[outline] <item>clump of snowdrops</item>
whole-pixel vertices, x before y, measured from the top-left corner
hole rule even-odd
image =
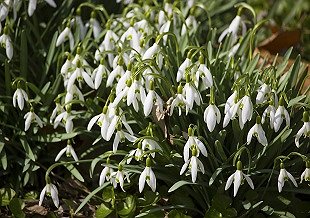
[[[254,53],[256,37],[265,21],[257,21],[255,11],[245,3],[232,4],[216,1],[207,4],[203,1],[145,1],[140,3],[124,2],[121,13],[109,15],[103,5],[85,2],[78,5],[68,1],[52,1],[40,2],[39,6],[51,10],[46,3],[55,8],[50,17],[45,19],[42,11],[36,10],[36,1],[8,1],[1,2],[1,63],[4,67],[1,71],[0,124],[1,177],[5,180],[1,194],[9,192],[21,197],[26,187],[35,187],[39,205],[59,208],[68,203],[68,199],[59,191],[65,181],[62,177],[72,176],[84,183],[89,190],[80,201],[72,199],[77,204],[73,212],[78,214],[88,201],[98,205],[96,214],[103,217],[117,214],[122,217],[143,216],[170,216],[223,217],[249,216],[257,213],[261,215],[279,215],[286,213],[297,216],[307,211],[291,209],[298,206],[286,202],[301,202],[297,195],[309,193],[306,183],[310,180],[310,161],[308,152],[310,131],[308,91],[301,88],[308,72],[299,55],[291,67],[287,66],[292,49],[289,49],[281,61],[265,59]],[[20,173],[15,181],[11,174]]]

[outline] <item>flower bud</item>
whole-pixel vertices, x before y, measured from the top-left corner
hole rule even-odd
[[[237,163],[237,167],[236,165],[237,170],[242,170],[243,169],[242,162],[239,160]]]

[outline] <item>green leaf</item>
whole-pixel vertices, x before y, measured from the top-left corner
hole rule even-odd
[[[170,218],[191,218],[191,217],[182,213],[177,210],[174,210],[170,211],[167,217]]]
[[[101,204],[97,210],[96,210],[95,214],[96,218],[104,218],[106,217],[114,211],[112,210],[106,206],[104,205],[106,204]]]
[[[21,77],[23,77],[26,81],[27,79],[28,61],[28,54],[27,37],[26,30],[22,30],[21,34],[21,38],[20,55],[20,67]]]
[[[207,212],[204,217],[207,218],[223,218],[223,217],[222,213],[221,213],[214,208],[212,206]]]
[[[196,184],[191,182],[181,180],[181,181],[176,182],[168,191],[169,193],[174,191],[183,186],[183,185]]]
[[[9,205],[10,202],[16,194],[16,193],[13,189],[9,188],[1,188],[0,191],[0,204],[1,206],[5,206]]]
[[[21,138],[20,140],[25,151],[28,158],[29,158],[33,161],[35,161],[35,157],[33,153],[31,148],[26,140],[27,139]]]
[[[73,138],[78,135],[79,135],[83,133],[81,130],[80,132],[64,133],[55,133],[40,135],[31,136],[31,140],[37,141],[40,142],[58,142]]]
[[[295,98],[290,100],[287,107],[288,107],[288,108],[293,106],[305,98],[306,98],[306,95],[302,95],[300,96],[299,96]]]
[[[211,186],[215,180],[218,175],[225,169],[231,166],[225,165],[221,167],[216,169],[216,170],[212,175],[209,181],[209,186]]]
[[[14,216],[14,217],[19,218],[23,218],[25,217],[25,213],[22,211],[23,203],[21,199],[17,198],[14,198],[10,201],[9,206],[10,210]]]
[[[113,202],[115,201],[115,197],[114,188],[113,186],[107,186],[109,187],[105,187],[103,190],[102,197],[103,198],[106,203],[107,201],[107,203],[112,201]]]
[[[98,187],[86,196],[86,197],[79,206],[74,213],[77,214],[85,205],[91,198],[104,188],[111,183],[107,182],[102,185],[103,186]]]
[[[79,181],[84,182],[84,178],[83,177],[75,167],[71,164],[65,164],[64,166],[68,169],[73,176],[79,180]]]
[[[130,195],[131,196],[127,196],[123,202],[119,204],[118,205],[118,211],[117,211],[121,218],[122,217],[132,217],[134,212],[136,208],[136,201],[134,196]]]

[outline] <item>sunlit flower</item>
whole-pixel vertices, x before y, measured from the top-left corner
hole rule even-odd
[[[75,45],[74,38],[74,37],[69,27],[67,26],[59,35],[56,42],[56,47],[57,47],[61,44],[65,42],[67,40],[69,40],[70,50],[72,51],[74,48],[74,43]]]
[[[290,117],[288,112],[284,107],[284,100],[282,96],[279,101],[279,105],[275,113],[274,120],[274,129],[276,133],[280,128],[282,124],[284,119],[285,119],[286,122],[286,126],[289,126],[290,124]]]
[[[250,177],[242,172],[243,166],[242,168],[242,163],[243,162],[239,161],[237,163],[237,168],[236,172],[231,175],[228,179],[225,188],[225,190],[228,190],[233,182],[234,184],[234,197],[236,196],[239,188],[242,183],[243,177],[244,177],[251,188],[254,189],[254,186],[252,181]]]
[[[31,17],[36,9],[37,5],[37,0],[29,0],[28,11],[28,15]],[[54,0],[43,0],[46,2],[51,6],[55,8],[57,7],[56,2],[55,4]]]
[[[111,177],[114,171],[113,170],[109,165],[110,164],[110,160],[111,159],[107,158],[106,163],[106,165],[102,171],[101,170],[99,181],[99,186],[102,186],[105,181],[110,181],[111,179]]]
[[[66,131],[67,133],[71,133],[73,130],[73,123],[72,119],[73,120],[75,116],[72,113],[71,109],[68,109],[68,110],[61,113],[55,118],[54,124],[54,128],[57,128],[58,126],[61,122],[61,121],[64,122]]]
[[[22,89],[20,88],[16,88],[18,89],[14,92],[13,97],[13,106],[16,107],[16,102],[17,104],[21,111],[22,109],[23,111],[24,105],[24,101],[28,101],[28,96],[26,92]]]
[[[99,22],[96,18],[96,12],[94,11],[92,11],[90,21],[91,26],[93,31],[93,35],[95,39],[99,37],[102,31],[102,29]]]
[[[118,125],[116,128],[117,131],[116,132],[115,137],[113,143],[113,153],[117,153],[116,152],[118,148],[119,143],[121,142],[121,143],[125,142],[125,138],[126,139],[131,142],[134,142],[137,138],[134,136],[126,132],[125,132],[121,129],[121,125]]]
[[[247,144],[250,144],[252,139],[253,135],[257,138],[258,142],[263,145],[266,146],[268,143],[265,133],[261,125],[261,118],[262,117],[258,116],[256,118],[256,123],[249,131],[247,137]]]
[[[136,30],[131,26],[132,27],[129,27],[127,31],[124,32],[120,39],[120,41],[124,43],[126,40],[129,41],[130,46],[138,52],[140,53],[141,48],[140,45],[140,39],[138,34]]]
[[[95,88],[94,84],[90,76],[85,71],[82,67],[80,61],[77,62],[77,67],[73,73],[70,77],[68,81],[67,87],[67,91],[71,92],[70,91],[72,88],[76,80],[78,80],[79,84],[84,78],[84,80],[87,84],[87,85],[93,89]]]
[[[289,178],[296,187],[298,186],[296,181],[292,175],[284,168],[284,164],[282,162],[280,165],[280,173],[278,179],[278,188],[279,194],[282,190],[282,189],[284,186],[285,181],[289,180],[287,179]]]
[[[53,123],[53,121],[56,117],[57,115],[63,112],[64,112],[64,110],[62,106],[59,102],[56,102],[56,106],[52,112],[51,116],[50,117],[50,123]]]
[[[301,175],[301,179],[300,183],[304,182],[303,181],[303,180],[308,181],[310,181],[310,162],[308,159],[306,162],[306,168]]]
[[[139,142],[137,148],[133,150],[130,151],[128,155],[128,157],[126,161],[127,164],[130,164],[131,161],[134,157],[135,160],[140,161],[142,158],[143,151],[142,148],[142,144],[143,143]]]
[[[93,117],[89,122],[87,128],[88,131],[90,131],[95,123],[97,123],[101,128],[101,134],[103,139],[107,140],[107,134],[108,128],[110,124],[109,112],[108,111],[108,106],[104,106],[102,113],[99,114]]]
[[[171,20],[168,20],[167,22],[163,24],[159,30],[159,34],[163,34],[169,32],[169,31],[171,24]],[[168,35],[164,35],[163,38],[163,44],[166,45]]]
[[[123,58],[120,58],[118,61],[118,63],[116,67],[113,71],[112,70],[107,79],[106,86],[108,87],[112,86],[113,82],[114,82],[115,78],[120,77],[125,73],[125,71],[123,67]]]
[[[182,80],[180,79],[185,79],[186,71],[186,69],[190,67],[192,64],[192,62],[190,58],[191,54],[191,52],[188,52],[187,57],[180,66],[178,70],[176,80],[178,82]]]
[[[77,160],[78,162],[78,158],[74,149],[72,146],[70,141],[68,141],[67,146],[60,151],[57,155],[55,159],[55,162],[57,162],[65,152],[66,154],[67,157],[71,157],[72,156],[76,162]]]
[[[196,149],[197,153],[197,157],[199,156],[200,152],[206,157],[207,157],[207,151],[205,145],[199,140],[197,136],[194,136],[193,130],[190,126],[188,129],[188,139],[184,147],[183,152],[184,161],[187,162],[189,159],[190,150]]]
[[[47,183],[45,187],[43,189],[40,194],[39,206],[41,206],[44,199],[45,194],[52,197],[53,202],[54,204],[57,208],[59,207],[59,203],[58,192],[57,188],[54,184],[50,183]]]
[[[204,167],[201,161],[197,158],[198,152],[196,148],[193,148],[192,151],[192,157],[186,161],[185,162],[181,169],[180,174],[181,176],[184,173],[187,168],[189,168],[191,174],[192,180],[193,184],[194,183],[196,182],[198,170],[199,170],[204,174],[205,172]]]
[[[231,34],[232,38],[232,42],[235,43],[237,41],[238,35],[238,30],[241,23],[242,27],[242,35],[244,35],[246,31],[246,27],[244,22],[242,20],[241,16],[237,15],[232,21],[228,28],[223,31],[218,40],[220,43],[223,40],[226,35]]]
[[[198,25],[198,23],[196,19],[193,15],[190,15],[186,18],[185,23],[183,23],[181,30],[181,36],[185,35],[187,30],[196,30],[196,29]]]
[[[264,102],[268,99],[268,96],[271,91],[271,90],[270,86],[264,83],[265,84],[262,84],[258,90],[258,92],[256,98],[256,104],[260,104]]]
[[[196,87],[192,86],[194,85],[190,80],[190,76],[188,73],[186,76],[186,83],[183,89],[183,91],[185,96],[186,102],[189,104],[187,105],[186,106],[186,111],[192,110],[194,103],[195,102],[198,106],[200,105],[200,101],[201,97],[199,92]]]
[[[173,112],[175,107],[178,107],[179,111],[179,116],[181,116],[181,109],[185,107],[186,109],[186,115],[188,112],[189,108],[189,104],[186,100],[183,94],[183,88],[181,84],[180,84],[177,89],[177,93],[175,98],[173,100],[171,104],[170,111],[170,116],[172,116]]]
[[[79,31],[78,31],[80,35],[80,40],[84,39],[86,35],[87,31],[87,27],[85,26],[81,17],[81,8],[79,7],[76,11],[75,21]]]
[[[219,124],[221,119],[221,114],[219,110],[215,104],[211,104],[205,109],[204,114],[204,121],[207,125],[209,131],[212,132],[214,130],[216,123]]]
[[[300,147],[299,140],[302,135],[304,135],[304,137],[308,137],[309,139],[310,135],[310,128],[309,115],[308,111],[305,111],[303,114],[303,121],[304,123],[300,130],[298,131],[295,137],[295,143],[298,148]]]
[[[143,55],[142,60],[150,59],[151,58],[159,51],[160,47],[156,42],[152,45],[152,46],[147,49]]]
[[[93,73],[95,78],[94,81],[94,88],[97,89],[98,89],[102,81],[103,76],[107,76],[109,74],[109,70],[107,68],[104,64],[103,59],[100,61],[100,65],[95,69]]]
[[[240,116],[241,114],[241,121],[240,119],[239,118],[239,124],[241,129],[243,129],[243,127],[246,122],[251,120],[253,112],[253,105],[251,101],[251,98],[247,95],[246,95],[241,99],[241,103],[239,109],[239,110],[238,114],[240,118]],[[240,120],[241,122],[242,120],[242,125],[240,124]]]
[[[150,114],[154,105],[154,101],[158,107],[160,112],[163,112],[163,101],[160,97],[154,90],[154,86],[153,81],[150,81],[150,89],[145,99],[144,104],[144,108],[143,106],[144,111],[144,115],[147,116]]]
[[[273,102],[271,101],[267,108],[264,111],[262,117],[262,123],[264,123],[266,119],[267,116],[269,116],[269,118],[270,128],[273,129],[274,127],[274,119],[276,110],[274,106],[273,107]]]
[[[129,176],[127,172],[124,172],[123,167],[123,165],[121,164],[119,164],[118,169],[118,171],[111,174],[111,178],[114,188],[116,188],[118,183],[119,183],[121,188],[125,193],[124,187],[123,189],[125,177],[127,180],[127,182],[130,182]]]
[[[205,64],[204,61],[204,57],[202,56],[199,58],[200,64],[197,71],[196,76],[197,83],[195,84],[197,88],[199,84],[199,78],[201,78],[202,84],[202,90],[204,90],[213,86],[213,79],[211,74],[209,70]]]
[[[34,113],[33,108],[32,109],[31,107],[30,112],[26,113],[24,117],[25,121],[25,129],[23,130],[27,131],[29,128],[30,127],[31,123],[36,122],[39,126],[41,128],[43,127],[43,123],[41,119]]]
[[[142,150],[145,151],[146,151],[146,149],[150,150],[150,151],[158,149],[156,150],[158,150],[162,151],[162,149],[156,141],[150,138],[144,138],[142,141]],[[152,151],[151,155],[154,159],[155,155],[155,152],[153,152]]]
[[[156,178],[154,172],[152,171],[151,164],[151,159],[148,157],[146,160],[146,166],[142,173],[141,174],[139,178],[139,192],[141,193],[143,190],[146,182],[153,192],[157,191],[156,190]]]
[[[81,101],[84,102],[84,97],[82,93],[78,87],[74,84],[73,84],[72,88],[68,91],[66,93],[65,100],[65,104],[69,103],[71,100],[76,99]]]

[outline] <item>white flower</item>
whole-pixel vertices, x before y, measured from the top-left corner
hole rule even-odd
[[[145,151],[146,151],[146,149],[150,150],[151,151],[156,149],[162,151],[162,149],[156,141],[152,139],[148,138],[144,138],[142,141],[142,150]],[[155,155],[155,152],[153,152],[152,151],[151,155],[154,159]]]
[[[234,183],[234,197],[235,197],[242,182],[243,178],[244,177],[251,188],[254,189],[254,186],[252,181],[250,177],[242,172],[242,165],[241,161],[238,161],[237,164],[237,168],[236,172],[231,175],[228,179],[225,188],[225,190],[228,190],[232,183]]]
[[[24,106],[24,101],[28,101],[28,96],[26,92],[22,89],[20,88],[16,88],[18,89],[14,92],[13,97],[13,106],[16,107],[16,101],[18,105],[18,107],[21,109],[19,110],[23,110]]]
[[[109,112],[108,111],[108,106],[104,106],[102,113],[99,114],[93,117],[89,122],[87,128],[88,131],[90,131],[95,123],[97,123],[101,128],[101,134],[103,139],[107,140],[107,134],[108,128],[110,124]]]
[[[132,104],[136,112],[140,111],[139,110],[139,106],[138,101],[143,102],[144,102],[146,97],[145,90],[140,81],[139,81],[135,79],[133,83],[131,85],[128,90],[127,97],[127,106],[129,106]]]
[[[69,40],[70,48],[71,52],[74,48],[74,37],[69,27],[66,27],[60,34],[57,39],[56,43],[56,47],[57,47],[61,44],[67,40]]]
[[[247,137],[247,144],[249,145],[252,139],[253,135],[256,136],[257,139],[259,143],[265,146],[269,143],[268,142],[264,131],[261,125],[261,117],[259,116],[258,115],[256,119],[256,123],[249,131]]]
[[[72,120],[74,119],[74,115],[72,115],[72,112],[74,111],[69,110],[67,111],[65,111],[59,114],[55,119],[54,124],[54,128],[58,128],[57,127],[60,123],[62,120],[65,124],[65,128],[67,133],[71,133],[73,130],[73,122]]]
[[[178,82],[182,80],[180,79],[185,79],[186,69],[190,67],[192,65],[192,61],[190,60],[191,52],[189,52],[186,59],[183,62],[180,66],[178,70],[177,75],[176,81]]]
[[[225,110],[227,107],[227,112],[226,110],[223,122],[223,128],[225,128],[231,120],[235,119],[235,117],[238,111],[240,114],[240,105],[242,101],[243,100],[240,100],[236,102],[234,101],[238,98],[235,98],[232,103],[231,105],[226,107],[230,102],[228,102],[230,99],[227,100],[225,107]],[[241,119],[241,116],[239,116],[239,121],[240,129],[243,123]]]
[[[82,93],[78,87],[74,84],[73,84],[72,88],[68,91],[67,92],[65,98],[65,104],[69,103],[69,102],[75,98],[79,100],[84,102],[84,97]]]
[[[199,75],[195,76],[197,77],[197,82],[199,82],[199,77],[201,77],[202,83],[203,87],[202,85],[202,90],[204,90],[213,86],[213,79],[211,74],[209,70],[204,63],[203,63],[199,65],[197,73]],[[196,84],[196,87],[198,87],[198,84]]]
[[[264,83],[265,84],[262,84],[258,90],[258,92],[256,98],[256,104],[260,104],[264,102],[268,99],[268,95],[271,91],[271,90],[270,86]]]
[[[229,59],[230,58],[234,56],[238,50],[240,46],[240,43],[238,43],[234,45],[230,50],[228,54]],[[237,79],[236,77],[235,80]]]
[[[125,89],[127,85],[127,81],[131,79],[130,78],[132,74],[131,70],[131,66],[132,66],[130,62],[125,73],[121,76],[116,85],[116,87],[115,92],[117,96]]]
[[[127,40],[128,40],[131,47],[139,53],[140,53],[141,48],[140,45],[140,41],[139,36],[135,29],[133,27],[129,27],[129,29],[125,32],[123,34],[120,39],[120,41],[124,43],[126,39]]]
[[[51,196],[54,204],[57,208],[59,207],[59,203],[58,192],[57,188],[54,184],[48,183],[47,183],[45,187],[43,189],[40,194],[39,206],[41,206],[44,199],[45,194],[48,194],[46,195]]]
[[[189,75],[185,76],[187,77],[186,80],[187,80],[185,85],[183,91],[185,95],[185,98],[188,104],[187,106],[186,104],[186,111],[192,110],[194,102],[196,102],[197,105],[200,105],[200,101],[201,97],[200,94],[196,88],[196,87],[193,86],[192,82],[190,82]]]
[[[9,60],[11,60],[13,56],[13,47],[10,36],[8,35],[8,31],[7,27],[4,27],[3,33],[4,32],[0,37],[0,42],[2,47],[5,47],[6,51],[6,54]]]
[[[63,112],[64,112],[64,110],[60,103],[58,102],[56,102],[56,106],[52,112],[52,114],[50,118],[50,123],[53,123],[53,121],[57,115]]]
[[[239,120],[239,124],[241,128],[242,130],[243,128],[243,127],[246,122],[246,121],[250,121],[252,117],[253,111],[253,105],[251,101],[251,98],[247,95],[245,95],[241,100],[240,108],[241,112],[238,113],[240,118],[240,114],[241,114],[241,117],[242,125],[240,125],[240,119]]]
[[[284,119],[285,119],[286,123],[286,126],[289,126],[290,124],[290,117],[288,112],[284,107],[284,101],[283,97],[281,97],[279,103],[279,105],[275,113],[274,120],[274,129],[276,133],[280,128],[282,124]]]
[[[73,73],[70,77],[68,81],[67,87],[67,91],[71,92],[70,91],[72,88],[75,82],[75,80],[78,80],[80,83],[84,78],[84,80],[90,88],[94,89],[95,87],[93,82],[91,78],[85,71],[81,66],[81,64],[79,60],[77,63],[77,67]]]
[[[121,143],[125,142],[125,138],[126,139],[131,142],[134,142],[137,138],[134,136],[120,129],[119,125],[117,128],[117,130],[113,143],[113,153],[117,153],[116,152],[118,148],[119,143],[121,142]]]
[[[196,182],[198,169],[204,174],[205,172],[204,167],[202,163],[197,157],[197,151],[198,150],[194,149],[192,151],[192,157],[186,161],[185,162],[181,169],[180,174],[181,176],[184,173],[187,168],[189,168],[191,174],[193,184],[194,183]]]
[[[262,117],[262,123],[264,123],[267,115],[268,116],[269,116],[270,120],[269,123],[270,121],[270,126],[272,130],[274,127],[274,119],[276,110],[274,106],[273,107],[272,102],[264,111]]]
[[[144,115],[147,116],[151,113],[154,103],[158,106],[160,112],[163,112],[163,101],[157,93],[153,90],[154,88],[153,81],[150,81],[150,89],[145,99],[143,108],[144,110]]]
[[[242,27],[242,35],[244,35],[246,31],[246,27],[244,22],[243,22],[241,17],[238,14],[232,21],[228,28],[224,30],[220,36],[218,41],[221,42],[226,35],[230,33],[232,37],[232,42],[235,43],[237,39],[238,35],[238,30],[241,23]]]
[[[221,118],[221,114],[219,110],[216,105],[212,104],[211,104],[205,109],[204,114],[204,121],[207,125],[209,131],[212,132],[214,129],[217,122],[219,125]]]
[[[301,180],[300,182],[301,184],[303,180],[308,181],[310,181],[310,164],[308,160],[306,163],[306,168],[301,175]]]
[[[150,166],[151,166],[151,159],[148,157],[146,160],[146,166],[142,173],[141,174],[139,178],[139,192],[141,193],[143,191],[145,184],[146,181],[148,185],[154,193],[156,190],[156,179],[155,175]]]
[[[119,183],[122,190],[125,192],[124,187],[123,189],[124,183],[124,177],[126,177],[127,181],[130,182],[128,173],[123,171],[123,165],[120,164],[118,167],[118,171],[117,172],[113,172],[111,175],[111,180],[115,189],[117,187],[117,183]]]
[[[171,20],[168,20],[167,22],[163,24],[159,30],[159,34],[161,34],[169,32],[170,27],[171,23]],[[163,36],[163,44],[166,45],[168,35],[167,34]]]
[[[310,128],[309,115],[308,111],[305,111],[303,114],[303,119],[304,123],[300,130],[297,133],[295,137],[295,143],[298,148],[300,147],[299,140],[302,135],[304,135],[306,137],[310,137]]]
[[[179,85],[177,89],[177,93],[175,99],[174,98],[171,104],[170,111],[170,116],[172,116],[174,108],[177,107],[178,107],[179,111],[179,116],[181,116],[181,108],[187,107],[186,108],[186,115],[187,115],[189,108],[189,104],[186,100],[183,94],[183,89],[182,85]]]
[[[78,31],[80,35],[80,40],[84,39],[86,35],[87,31],[87,28],[84,24],[81,17],[81,12],[80,10],[82,9],[78,8],[77,11],[77,15],[75,17],[76,25],[78,26],[78,30],[80,31]]]
[[[237,99],[238,92],[235,90],[230,96],[227,100],[225,104],[224,113],[226,114],[229,110],[235,103],[236,97]]]
[[[36,9],[37,4],[37,0],[29,0],[28,11],[28,15],[31,17]],[[57,6],[55,2],[53,1],[55,0],[45,0],[45,2],[46,2],[51,6],[55,8]]]
[[[106,85],[107,87],[112,86],[113,82],[115,78],[120,77],[125,73],[125,71],[122,65],[118,65],[121,63],[119,63],[113,71],[112,70],[107,79]],[[122,58],[119,60],[120,61]]]
[[[193,135],[193,131],[191,127],[189,127],[188,130],[188,139],[184,147],[183,152],[184,161],[187,162],[189,159],[190,150],[196,149],[197,153],[197,157],[199,156],[200,152],[206,157],[207,157],[207,151],[204,144],[198,139],[198,137]]]
[[[127,164],[131,164],[130,163],[132,159],[133,158],[138,161],[140,161],[142,158],[143,151],[142,148],[141,143],[138,143],[138,147],[135,149],[130,151],[128,155],[128,159],[126,161]]]
[[[279,194],[282,190],[282,189],[284,186],[285,181],[289,180],[287,179],[289,178],[293,183],[296,187],[298,186],[296,181],[292,175],[284,168],[284,164],[282,162],[280,165],[281,170],[280,168],[280,173],[278,179],[278,188]]]
[[[55,159],[55,161],[56,163],[65,152],[67,157],[71,157],[72,156],[76,162],[77,160],[78,162],[78,158],[73,147],[72,146],[70,142],[68,142],[66,147],[61,150],[57,155]]]
[[[156,42],[153,45],[146,50],[142,58],[142,60],[150,59],[159,51],[160,47]]]
[[[0,2],[3,2],[0,5],[0,27],[1,27],[1,22],[6,19],[7,16],[9,12],[11,6],[12,0],[5,0]],[[1,28],[0,28],[0,32],[1,32]]]
[[[106,181],[110,181],[111,179],[111,177],[114,171],[113,170],[110,166],[109,168],[110,161],[108,157],[107,162],[107,164],[101,172],[100,175],[99,182],[99,186],[102,186],[105,181],[106,179]]]
[[[34,113],[32,107],[30,111],[31,112],[26,113],[24,117],[25,121],[25,130],[26,132],[29,128],[31,124],[31,123],[36,122],[41,128],[43,127],[43,123],[41,119]]]
[[[112,51],[115,49],[115,45],[119,38],[113,31],[109,29],[106,33],[104,39],[97,50],[96,50],[95,54],[95,58],[98,62],[102,57],[101,54],[101,52],[108,51]],[[111,53],[107,53],[108,57],[109,65],[112,67],[114,56],[115,55]]]
[[[187,30],[191,30],[189,31],[191,32],[197,28],[198,24],[195,17],[193,15],[189,15],[185,21],[185,22],[182,26],[181,32],[181,36],[185,35]]]
[[[95,39],[99,37],[102,31],[102,29],[99,22],[96,18],[96,14],[94,10],[91,14],[91,16],[90,23],[93,31],[93,35]]]
[[[97,89],[98,89],[102,81],[103,76],[107,76],[109,73],[109,71],[103,63],[103,61],[101,61],[99,66],[95,69],[93,73],[95,77],[94,84],[94,88]]]

